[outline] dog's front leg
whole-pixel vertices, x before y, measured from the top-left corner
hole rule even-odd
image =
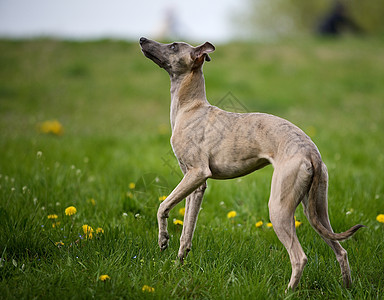
[[[186,202],[186,208],[184,218],[183,230],[181,235],[180,242],[180,246],[178,256],[181,262],[183,262],[183,260],[191,249],[193,236],[196,225],[198,214],[200,210],[201,205],[206,187],[207,187],[206,182],[204,183],[188,196]]]
[[[160,205],[157,215],[158,222],[159,228],[159,245],[161,250],[165,250],[168,246],[169,235],[167,231],[167,219],[169,215],[170,210],[182,200],[195,190],[207,180],[211,176],[210,169],[190,168],[192,169],[188,170],[181,181],[168,197]]]

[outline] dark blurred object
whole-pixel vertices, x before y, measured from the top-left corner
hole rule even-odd
[[[318,34],[326,36],[338,36],[346,30],[351,31],[355,33],[360,33],[361,31],[360,27],[355,23],[349,15],[347,10],[344,4],[339,1],[335,1],[335,2],[331,10],[324,18],[320,23],[317,29]]]

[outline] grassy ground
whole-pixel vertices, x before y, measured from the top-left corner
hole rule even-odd
[[[157,247],[157,225],[155,217],[160,197],[169,193],[182,176],[169,146],[169,80],[167,74],[141,55],[138,44],[109,41],[78,43],[47,40],[27,41],[0,41],[0,298],[73,298],[242,299],[263,299],[302,298],[325,299],[343,298],[358,299],[382,299],[384,294],[384,225],[376,221],[376,216],[384,212],[383,155],[384,101],[384,41],[371,39],[345,40],[305,40],[264,45],[256,44],[232,44],[219,46],[205,69],[208,100],[227,110],[268,112],[287,118],[305,130],[319,147],[330,174],[329,201],[330,218],[335,231],[342,231],[357,223],[368,225],[343,244],[349,254],[354,286],[348,290],[342,288],[340,270],[332,252],[312,229],[299,207],[295,216],[303,223],[297,229],[299,238],[309,260],[297,292],[284,295],[291,273],[288,254],[271,229],[266,226],[269,221],[267,204],[272,168],[268,167],[244,178],[228,181],[209,181],[191,252],[184,266],[175,265],[181,227],[172,223],[173,219],[182,219],[179,209],[183,207],[183,202],[172,211],[169,221],[171,239],[169,249],[162,254]],[[93,228],[92,239],[82,230],[85,223]],[[65,215],[65,208],[75,206],[78,212],[71,216]],[[236,217],[228,220],[227,212],[237,211]],[[46,120],[57,120],[59,125],[45,124]],[[106,274],[111,278],[103,282],[98,277]],[[265,222],[259,229],[254,225],[259,221]],[[47,219],[54,213],[58,219]],[[105,231],[95,234],[98,227]]]

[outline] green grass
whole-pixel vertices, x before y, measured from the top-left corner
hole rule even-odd
[[[97,298],[158,299],[303,299],[382,299],[384,294],[384,225],[376,221],[376,215],[384,212],[383,155],[384,101],[384,40],[362,39],[285,41],[272,44],[237,44],[219,45],[204,68],[209,102],[227,108],[233,104],[241,110],[267,112],[289,119],[310,134],[320,150],[329,170],[329,212],[334,231],[342,231],[357,223],[368,226],[343,244],[349,254],[354,286],[349,290],[342,288],[340,271],[333,253],[312,229],[299,207],[295,216],[304,223],[296,230],[309,260],[297,291],[288,295],[284,294],[291,272],[288,254],[272,230],[264,226],[269,220],[267,205],[272,167],[268,167],[246,177],[229,181],[209,181],[191,252],[183,266],[175,264],[181,228],[172,223],[183,203],[172,211],[169,219],[170,247],[163,253],[158,250],[156,212],[160,196],[168,194],[181,178],[169,144],[169,77],[141,54],[138,44],[113,41],[79,43],[48,40],[0,41],[0,265],[0,298],[9,299]],[[55,119],[63,125],[64,134],[60,136],[39,132],[39,123]],[[105,233],[86,240],[82,231],[82,224],[103,228]],[[70,205],[78,209],[73,217],[66,216],[63,210]],[[53,228],[48,214],[57,214],[59,224]],[[154,293],[141,292],[144,284],[154,288]],[[233,221],[226,218],[230,210],[238,212]],[[97,279],[106,273],[112,278],[104,283]],[[254,227],[258,220],[265,222],[262,228]],[[134,189],[129,188],[129,182],[137,183]],[[60,241],[65,245],[60,247],[55,244]]]

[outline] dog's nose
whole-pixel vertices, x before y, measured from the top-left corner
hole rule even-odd
[[[146,41],[148,40],[144,37],[141,37],[140,40],[140,44],[142,44]]]

